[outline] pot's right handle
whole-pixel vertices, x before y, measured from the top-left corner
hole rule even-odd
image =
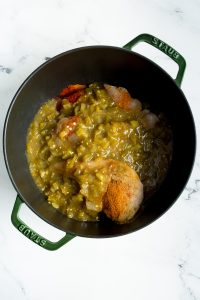
[[[63,238],[56,242],[52,242],[38,234],[24,223],[18,216],[20,208],[23,203],[23,202],[19,196],[17,196],[13,209],[11,217],[11,220],[14,226],[25,236],[40,246],[48,250],[56,250],[67,243],[68,242],[73,238],[76,236],[74,235],[69,233],[65,234]]]
[[[180,86],[183,78],[186,66],[186,62],[182,55],[181,55],[173,48],[161,40],[154,36],[149,34],[141,34],[132,40],[124,46],[122,47],[129,50],[130,50],[139,42],[145,42],[151,45],[165,53],[167,55],[177,63],[179,67],[178,73],[175,80],[178,86]]]

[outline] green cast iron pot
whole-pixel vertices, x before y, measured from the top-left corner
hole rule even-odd
[[[176,200],[184,188],[190,175],[195,157],[195,151],[196,139],[194,122],[189,105],[180,87],[186,64],[184,58],[174,49],[154,36],[147,34],[141,34],[123,47],[97,46],[84,47],[65,52],[51,59],[42,65],[31,74],[20,87],[13,99],[9,108],[5,122],[3,139],[5,161],[10,178],[18,194],[13,210],[11,218],[15,227],[28,238],[44,248],[51,250],[57,249],[77,235],[84,237],[97,238],[118,236],[131,233],[148,225],[162,215]],[[69,219],[48,204],[43,194],[39,191],[34,183],[29,171],[26,155],[26,136],[29,125],[38,109],[43,102],[57,94],[67,84],[80,83],[105,82],[113,85],[126,87],[135,97],[149,103],[154,110],[163,112],[171,124],[173,132],[173,154],[171,166],[165,180],[160,188],[152,197],[145,201],[133,221],[129,224],[119,225],[107,219],[99,222],[81,222]],[[28,227],[19,217],[19,211],[22,203],[26,203],[37,215],[50,224],[67,233],[62,239],[56,242],[51,242]],[[179,68],[177,76],[175,80],[156,64],[143,56],[132,51],[133,46],[139,42],[146,42],[162,51],[177,63]]]

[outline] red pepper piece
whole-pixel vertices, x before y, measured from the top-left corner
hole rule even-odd
[[[66,97],[78,91],[85,89],[86,87],[85,85],[77,84],[73,85],[69,85],[69,86],[65,88],[61,91],[59,96],[63,98],[64,97]]]
[[[83,93],[81,92],[77,92],[73,94],[72,94],[68,96],[67,95],[67,100],[71,103],[75,103],[78,99]]]

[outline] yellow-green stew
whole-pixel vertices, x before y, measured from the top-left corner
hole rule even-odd
[[[50,204],[68,217],[81,221],[95,221],[99,220],[100,213],[104,213],[114,221],[121,223],[125,223],[131,220],[141,204],[144,197],[154,192],[163,180],[167,172],[170,163],[172,150],[172,135],[170,127],[161,113],[156,115],[145,108],[139,100],[133,98],[125,88],[113,86],[106,84],[93,83],[87,86],[78,84],[69,86],[63,89],[59,96],[49,100],[40,107],[28,129],[27,140],[27,155],[30,171],[37,186],[45,195]]]

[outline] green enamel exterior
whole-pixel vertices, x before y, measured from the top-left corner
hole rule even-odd
[[[19,217],[18,215],[19,215],[20,208],[23,203],[23,202],[19,196],[17,196],[13,210],[11,216],[11,220],[14,226],[25,236],[35,243],[44,248],[51,251],[59,249],[60,247],[64,245],[68,242],[75,237],[75,235],[67,233],[63,238],[56,242],[52,242],[47,239],[46,239],[27,226]]]
[[[178,73],[175,80],[175,81],[179,87],[180,86],[183,78],[186,66],[186,62],[182,55],[179,53],[173,48],[161,40],[154,36],[149,34],[141,34],[132,40],[123,47],[124,48],[128,50],[132,50],[132,49],[137,43],[141,42],[145,42],[151,45],[160,50],[167,55],[177,63],[179,67]]]

